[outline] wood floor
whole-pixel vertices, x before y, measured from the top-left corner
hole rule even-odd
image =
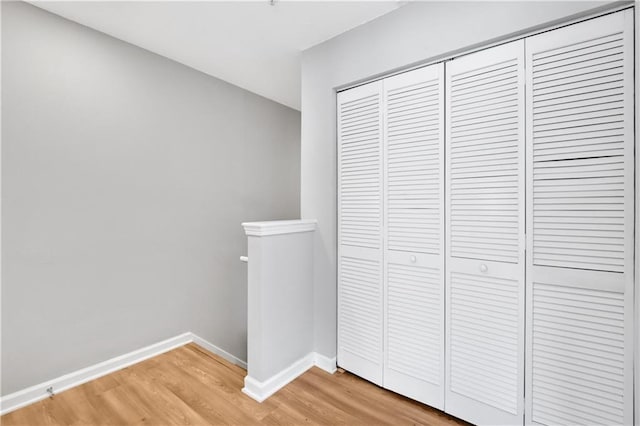
[[[465,423],[440,412],[378,387],[348,373],[329,374],[314,367],[260,405],[240,392],[246,371],[193,344],[189,344],[179,348],[59,394],[53,397],[5,415],[0,419],[2,426],[21,425],[39,426],[54,425],[215,425],[223,424],[244,425],[262,424],[269,425],[335,424],[348,425],[407,425],[412,424],[435,425],[461,425]]]

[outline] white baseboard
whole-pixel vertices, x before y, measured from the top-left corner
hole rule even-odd
[[[46,390],[52,386],[54,393],[59,393],[74,387],[116,371],[191,342],[193,338],[191,333],[185,333],[178,336],[148,346],[88,367],[10,394],[0,398],[0,415],[4,414],[49,397]]]
[[[334,374],[337,370],[337,361],[336,357],[329,358],[316,352],[314,353],[315,359],[314,364],[319,368],[329,373],[330,374]]]
[[[192,333],[193,338],[192,342],[199,346],[215,354],[236,365],[237,365],[246,370],[247,369],[247,365],[246,361],[244,361],[227,352],[211,343]]]
[[[205,349],[225,359],[246,369],[246,362],[241,360],[209,342],[190,332],[188,332],[174,337],[85,368],[13,393],[0,398],[0,416],[49,397],[46,389],[52,386],[54,393],[59,393],[87,382],[98,378],[184,345],[193,342]]]
[[[295,362],[291,365],[265,381],[261,382],[247,375],[245,378],[245,385],[241,392],[246,394],[258,402],[262,402],[269,397],[292,381],[313,366],[315,358],[314,353],[309,354]]]
[[[262,402],[312,367],[315,366],[331,374],[335,373],[337,369],[336,364],[336,358],[329,358],[323,355],[313,352],[307,355],[275,375],[265,381],[261,382],[247,375],[245,378],[245,385],[241,392],[246,394],[258,402]]]
[[[158,355],[192,342],[238,366],[247,369],[247,363],[222,349],[191,332],[188,332],[108,360],[10,394],[0,398],[0,416],[49,397],[47,389],[51,387],[56,394]],[[295,379],[314,365],[331,374],[336,371],[336,358],[329,358],[316,352],[311,352],[287,368],[264,382],[260,382],[249,376],[245,377],[245,385],[242,391],[253,399],[261,402]]]

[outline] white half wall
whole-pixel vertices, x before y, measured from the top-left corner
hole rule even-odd
[[[318,222],[315,244],[314,283],[315,351],[330,358],[336,356],[336,218],[336,89],[415,64],[433,60],[505,37],[568,18],[605,5],[611,2],[574,1],[542,2],[521,1],[515,2],[413,2],[393,12],[303,52],[302,65],[302,100],[301,209],[302,218],[316,218]]]
[[[248,240],[248,335],[247,354],[248,368],[243,391],[260,402],[305,371],[314,363],[313,348],[313,235],[316,225],[315,221],[290,220],[243,223]]]
[[[312,289],[313,259],[313,232],[315,228],[315,221],[272,221],[266,222],[243,223],[248,239],[248,340],[247,348],[248,376],[260,382],[266,381],[313,351],[313,293]]]

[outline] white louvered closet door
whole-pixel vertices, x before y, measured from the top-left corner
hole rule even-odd
[[[633,12],[629,10],[612,14],[526,39],[527,81],[527,235],[527,423],[553,425],[631,424],[633,412],[633,201],[634,172],[633,95]]]
[[[523,420],[524,364],[524,79],[524,41],[520,40],[452,60],[446,65],[447,99],[446,104],[447,136],[446,151],[447,179],[446,198],[447,211],[446,334],[446,378],[445,411],[476,424],[521,424]]]
[[[440,409],[444,408],[444,219],[443,213],[444,177],[444,64],[437,64],[397,75],[384,80],[385,136],[384,140],[385,180],[385,263],[384,302],[385,323],[384,344],[384,387]]]
[[[382,127],[382,82],[378,81],[343,92],[338,93],[338,277],[338,365],[378,385],[382,385],[383,358],[382,339],[383,334],[382,279],[383,234],[382,149],[383,132]]]

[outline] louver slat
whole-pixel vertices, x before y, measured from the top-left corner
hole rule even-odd
[[[383,147],[382,106],[383,95],[381,82],[377,82],[338,94],[338,257],[338,364],[343,367],[377,384],[382,384],[382,326],[383,317],[382,294],[382,229],[383,213],[382,209],[383,195],[382,151]]]
[[[341,349],[373,363],[379,362],[379,352],[381,348],[381,311],[379,277],[380,273],[380,265],[375,262],[346,257],[341,257],[341,282],[340,319]]]
[[[613,86],[621,87],[624,78],[623,55],[623,40],[621,33],[598,37],[567,47],[532,54],[532,89],[533,199],[534,265],[594,269],[616,272],[624,271],[624,232],[602,231],[598,236],[588,233],[577,235],[564,227],[562,223],[554,222],[553,218],[559,217],[582,218],[581,224],[592,225],[583,219],[598,211],[598,217],[607,217],[619,225],[623,225],[625,204],[624,177],[626,172],[624,142],[625,95],[621,90],[602,98],[591,99],[586,110],[580,98],[567,99],[561,106],[547,107],[541,115],[538,110],[550,96],[560,98],[570,91],[588,98]],[[554,64],[565,64],[562,78],[553,79],[551,84],[541,76]],[[605,70],[584,66],[595,59],[611,55],[611,60]],[[551,228],[555,230],[554,244],[537,233]],[[543,225],[539,218],[546,218]],[[562,194],[552,193],[554,189]]]
[[[633,262],[633,29],[631,12],[623,11],[529,38],[526,42],[527,58],[527,174],[529,178],[527,189],[527,316],[526,419],[531,424],[559,425],[632,424],[632,379],[633,315],[632,308]]]
[[[451,78],[450,90],[449,181],[451,186],[449,202],[451,218],[451,255],[457,257],[510,262],[516,263],[519,258],[518,226],[504,227],[508,223],[517,223],[519,200],[518,188],[519,180],[520,137],[518,119],[522,112],[516,99],[520,89],[518,59],[514,58],[481,68],[482,72],[473,71],[457,74]],[[513,100],[505,107],[498,109],[489,100],[499,100],[504,98]],[[486,234],[494,234],[494,240],[487,242]]]
[[[442,134],[441,119],[441,97],[440,82],[436,73],[431,80],[406,85],[391,89],[386,89],[386,145],[387,177],[390,184],[387,189],[388,233],[388,250],[405,250],[439,255],[441,241],[439,237],[439,223],[441,207],[440,200],[441,183],[439,178],[442,166],[440,152]],[[396,110],[409,100],[419,99],[429,106],[412,109],[410,114],[399,115]],[[410,228],[412,232],[401,232],[398,227],[399,223]],[[404,220],[400,219],[404,214]]]
[[[439,304],[441,289],[441,272],[436,269],[390,264],[388,268],[388,282],[387,299],[388,309],[387,326],[389,330],[387,341],[388,361],[389,368],[410,376],[436,385],[440,384],[440,372],[442,367],[440,341],[443,331],[440,326],[442,322],[440,317],[442,313]]]
[[[374,92],[352,100],[345,101],[340,104],[339,126],[340,160],[340,201],[342,214],[340,218],[341,244],[374,249],[381,249],[382,196],[381,191],[381,142],[382,138],[381,119],[381,95]]]
[[[533,407],[532,418],[534,422],[556,424],[624,424],[624,375],[625,353],[620,337],[624,334],[624,296],[619,293],[602,294],[601,290],[589,290],[586,296],[594,301],[574,300],[570,296],[577,292],[572,288],[559,285],[533,282],[533,367],[535,372],[532,399]]]

